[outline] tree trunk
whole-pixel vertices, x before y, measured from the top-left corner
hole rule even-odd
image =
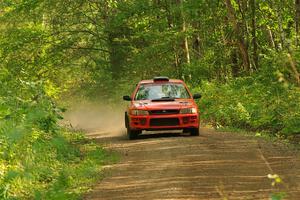
[[[291,68],[294,74],[293,75],[295,79],[298,86],[300,86],[300,75],[297,69],[296,62],[292,57],[290,53],[287,54],[291,67]]]
[[[240,70],[238,65],[237,50],[235,49],[233,49],[231,53],[231,60],[232,64],[231,69],[233,78],[234,77],[238,77],[239,73],[239,69]]]
[[[271,29],[267,28],[267,30],[266,30],[268,33],[270,45],[277,51],[277,47],[275,42],[274,39],[273,33]]]
[[[281,45],[281,49],[284,49],[286,47],[285,40],[285,33],[283,29],[282,18],[281,4],[280,6],[281,3],[282,5],[281,0],[279,0],[279,3],[277,5],[277,10],[276,8],[277,12],[278,24],[280,37]]]
[[[183,1],[181,0],[177,0],[177,3],[180,7],[180,15],[182,23],[182,31],[184,35],[183,47],[183,51],[185,55],[185,60],[187,64],[190,64],[190,55],[189,48],[188,37],[186,35],[187,26],[184,12],[183,7]]]
[[[189,64],[190,64],[190,54],[189,50],[188,37],[185,35],[184,38],[184,50],[186,59],[186,63]],[[186,34],[186,23],[184,17],[183,18],[183,30],[184,34]]]
[[[258,56],[257,51],[258,47],[256,33],[256,0],[251,0],[252,14],[252,37],[253,53],[253,57],[254,63],[256,70],[258,67]]]
[[[165,3],[166,14],[167,13],[166,17],[169,29],[173,29],[175,24],[174,19],[172,14],[171,9],[172,4],[168,1],[165,1],[166,5]],[[177,73],[178,78],[180,78],[182,73],[181,74],[180,62],[180,58],[178,53],[177,50],[176,44],[174,43],[172,48],[174,53],[174,66],[175,70]]]
[[[299,44],[300,36],[300,0],[295,0],[295,23],[296,39],[296,46],[300,45]]]
[[[177,78],[181,79],[182,75],[182,71],[180,61],[181,63],[180,58],[177,52],[176,53],[176,48],[174,48],[174,53],[175,51],[174,55],[174,59],[175,63],[174,61],[175,68],[177,72]]]
[[[242,56],[243,65],[245,70],[248,71],[250,71],[250,66],[248,50],[245,44],[245,42],[243,36],[241,32],[241,28],[239,23],[236,17],[234,9],[231,3],[231,0],[225,0],[225,2],[227,9],[229,17],[229,19],[233,27],[233,29],[237,39],[237,45],[239,49]]]
[[[195,35],[197,36],[194,36],[193,48],[195,52],[198,59],[200,59],[202,57],[201,46],[201,40],[199,34]],[[198,28],[199,30],[199,27]]]

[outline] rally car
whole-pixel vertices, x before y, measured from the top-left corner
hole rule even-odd
[[[193,136],[199,136],[199,124],[200,124],[198,107],[194,100],[201,98],[201,94],[191,94],[186,85],[182,80],[170,79],[167,77],[156,77],[151,80],[143,80],[138,83],[136,88],[131,96],[123,96],[123,100],[130,102],[125,113],[125,126],[126,126],[129,139],[135,139],[144,130],[148,131],[167,130],[182,130],[185,132],[189,132]]]

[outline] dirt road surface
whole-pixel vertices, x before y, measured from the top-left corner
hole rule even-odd
[[[270,194],[276,192],[287,192],[285,199],[300,200],[300,154],[285,147],[251,137],[228,133],[221,133],[208,129],[201,129],[201,134],[198,138],[176,133],[153,133],[142,135],[136,140],[130,141],[126,138],[125,133],[115,135],[98,132],[92,132],[88,135],[94,138],[108,149],[119,153],[121,157],[120,162],[105,167],[105,176],[84,199],[90,200],[100,200],[105,199],[128,200],[136,199],[140,200],[169,199],[181,200],[194,199],[270,199]],[[270,186],[272,181],[267,178],[267,174],[277,174],[283,179],[283,183],[275,187]]]

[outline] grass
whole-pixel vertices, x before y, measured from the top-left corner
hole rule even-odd
[[[47,135],[46,133],[40,135],[39,139],[30,142],[26,145],[18,146],[14,149],[9,150],[12,154],[10,158],[2,159],[0,165],[0,195],[0,199],[9,200],[29,199],[42,200],[55,200],[80,199],[82,195],[89,191],[94,184],[101,179],[102,175],[101,170],[104,164],[115,162],[118,160],[118,156],[103,149],[100,145],[85,137],[83,132],[73,131],[62,129],[55,134]],[[16,154],[15,152],[24,151],[29,151],[21,155]],[[1,165],[3,168],[1,172]],[[4,149],[6,152],[10,152]]]
[[[86,138],[82,132],[73,132],[73,134],[67,134],[69,138],[68,139],[71,143],[80,153],[75,157],[74,157],[66,163],[63,169],[61,169],[57,184],[55,184],[47,190],[46,195],[40,197],[43,197],[38,199],[78,199],[84,194],[89,191],[94,184],[102,178],[101,170],[103,165],[108,163],[115,162],[119,159],[116,154],[113,154],[106,151],[99,145]]]

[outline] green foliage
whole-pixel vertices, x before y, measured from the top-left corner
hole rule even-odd
[[[241,78],[230,80],[226,84],[222,84],[215,82],[204,82],[199,90],[203,91],[203,99],[199,106],[203,111],[202,116],[205,121],[210,122],[217,127],[228,126],[259,131],[268,131],[271,133],[280,133],[286,136],[298,134],[300,133],[299,119],[300,113],[300,107],[298,102],[300,101],[300,89],[292,85],[288,85],[281,83],[277,80],[277,73],[271,74],[266,74],[262,72],[250,77]]]
[[[30,129],[20,126],[16,128],[3,123],[1,127],[0,138],[1,143],[0,150],[0,170],[1,174],[0,183],[0,199],[73,199],[87,190],[90,185],[97,177],[96,175],[99,171],[102,162],[108,158],[106,153],[102,149],[91,143],[86,141],[83,137],[78,138],[78,133],[61,130],[56,130],[55,134],[48,133],[41,130],[34,129]]]

